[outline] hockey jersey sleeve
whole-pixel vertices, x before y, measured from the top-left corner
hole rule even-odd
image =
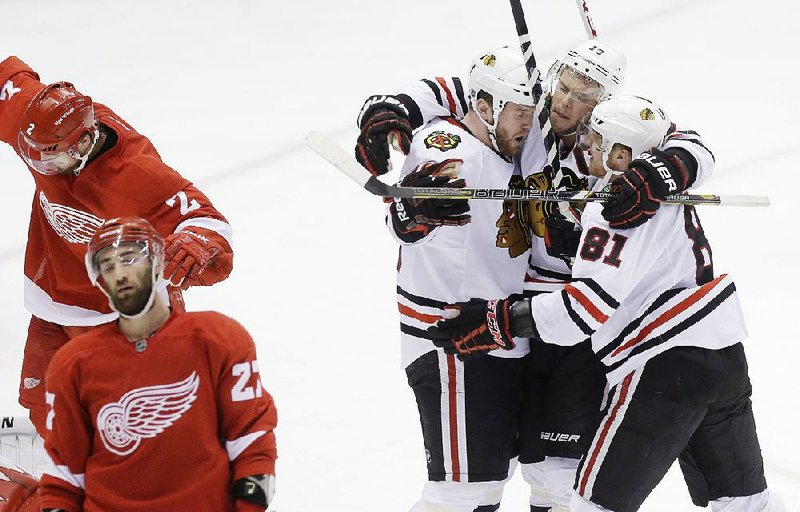
[[[203,192],[156,157],[137,159],[134,165],[139,168],[130,174],[145,179],[153,185],[145,191],[138,185],[142,210],[139,215],[149,220],[165,239],[173,233],[187,232],[214,240],[224,251],[215,257],[201,275],[202,285],[210,285],[226,279],[233,268],[232,229],[225,217],[219,212]]]
[[[219,427],[220,435],[224,440],[232,470],[232,482],[251,475],[274,474],[277,454],[274,430],[277,423],[277,412],[272,398],[263,385],[259,369],[254,342],[245,329],[232,319],[223,316],[224,329],[220,330],[220,338],[216,346],[218,351],[213,362],[219,370],[220,377],[217,386]]]
[[[49,407],[46,425],[45,447],[49,460],[40,482],[43,508],[63,509],[67,512],[81,512],[83,508],[86,463],[92,449],[93,429],[91,419],[81,403],[73,372],[56,356],[49,367],[46,378],[46,398]]]
[[[16,57],[11,56],[0,62],[0,140],[12,146],[16,151],[18,143],[17,139],[20,128],[19,124],[22,116],[29,103],[37,93],[45,87],[39,80],[39,75],[25,63]]]
[[[692,130],[676,127],[676,129],[668,134],[666,140],[661,149],[670,152],[676,152],[686,165],[692,167],[696,176],[693,182],[689,183],[689,188],[697,188],[707,181],[713,172],[715,165],[715,158],[713,154],[701,137],[697,132]]]
[[[464,83],[459,77],[444,78],[440,77],[422,79],[404,86],[398,91],[397,98],[405,105],[409,112],[412,129],[418,129],[437,117],[448,117],[452,116],[460,119],[464,117],[468,111],[468,94],[465,90]]]
[[[634,229],[618,230],[610,228],[600,213],[601,206],[595,203],[587,206],[583,216],[583,236],[573,265],[572,282],[559,291],[536,296],[531,299],[531,307],[534,321],[534,330],[543,341],[560,345],[574,345],[588,338],[616,312],[622,302],[634,291],[656,261],[668,252],[666,244],[673,239],[672,230],[683,227],[676,223],[673,209],[661,212],[649,222]]]

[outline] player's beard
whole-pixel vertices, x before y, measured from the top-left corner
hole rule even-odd
[[[149,280],[144,280],[143,284],[135,291],[125,297],[120,297],[115,294],[112,298],[115,308],[120,314],[131,316],[141,313],[147,305],[152,292],[152,282]]]
[[[520,153],[522,146],[522,140],[517,141],[517,140],[509,136],[508,132],[500,127],[496,128],[496,134],[497,148],[501,154],[507,157],[513,157]]]

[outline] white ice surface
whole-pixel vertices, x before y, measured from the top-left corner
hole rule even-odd
[[[274,509],[281,512],[406,511],[418,496],[426,476],[416,405],[400,368],[394,273],[397,249],[382,225],[382,205],[304,147],[301,139],[311,128],[329,131],[348,148],[356,138],[355,117],[363,99],[371,93],[390,92],[404,82],[431,75],[465,75],[470,59],[481,50],[516,40],[508,3],[473,0],[403,1],[328,0],[262,1],[3,0],[0,4],[0,58],[16,54],[40,72],[44,81],[69,80],[99,101],[107,104],[154,141],[164,159],[205,191],[234,226],[236,258],[234,274],[223,284],[187,294],[190,309],[217,309],[240,320],[256,338],[264,381],[275,397],[280,412],[278,482]],[[790,0],[589,0],[600,36],[626,53],[630,62],[626,91],[654,98],[680,123],[700,131],[717,156],[717,172],[702,191],[770,195],[772,207],[759,209],[703,208],[701,216],[714,250],[716,271],[733,274],[741,293],[751,336],[746,342],[754,391],[754,404],[770,487],[782,495],[792,511],[800,509],[800,384],[798,366],[799,264],[794,175],[800,150],[794,123],[800,116],[796,21],[800,8]],[[33,183],[22,164],[6,145],[0,148],[4,219],[0,261],[0,336],[4,350],[0,370],[0,415],[20,414],[16,388],[28,317],[22,306],[22,263]],[[537,57],[545,69],[561,52],[585,37],[574,1],[524,1]],[[674,467],[642,508],[647,511],[694,511],[679,472]],[[527,511],[527,490],[518,474],[508,487],[501,511]]]

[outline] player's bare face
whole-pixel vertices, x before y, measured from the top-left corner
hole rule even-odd
[[[500,153],[508,157],[513,157],[520,153],[523,141],[532,127],[535,113],[534,107],[531,107],[509,102],[504,107],[499,116],[496,132],[497,145]]]
[[[598,100],[602,93],[602,86],[567,67],[563,70],[553,86],[552,99],[550,114],[550,119],[553,129],[557,135],[562,136],[570,135],[575,132],[579,122],[596,106]]]
[[[116,247],[109,247],[100,251],[96,257],[99,273],[104,283],[106,290],[118,312],[128,315],[134,315],[140,313],[148,303],[152,290],[152,262],[147,253],[140,245],[133,243],[123,243]]]

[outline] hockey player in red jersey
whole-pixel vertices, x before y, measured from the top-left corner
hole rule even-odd
[[[746,331],[735,285],[728,275],[714,276],[711,249],[694,207],[687,205],[663,205],[648,222],[631,229],[616,229],[603,217],[600,203],[589,203],[581,216],[583,233],[573,269],[573,281],[561,291],[526,299],[472,300],[453,305],[455,318],[441,322],[430,331],[446,349],[472,355],[502,346],[514,336],[527,336],[560,345],[576,344],[590,336],[593,350],[604,364],[609,385],[602,418],[577,472],[570,508],[571,512],[636,512],[677,458],[695,505],[733,512],[785,512],[781,499],[767,489],[750,397],[751,389],[743,346]],[[672,139],[683,137],[661,108],[650,101],[636,96],[613,96],[593,109],[584,140],[591,157],[589,172],[598,179],[593,188],[620,193],[622,182],[634,174],[660,175],[657,194],[679,189],[681,166],[668,167],[664,163]],[[710,154],[695,153],[698,158],[712,159]]]
[[[255,346],[248,332],[234,320],[216,312],[172,312],[156,290],[163,286],[164,242],[149,223],[136,217],[107,220],[92,236],[85,259],[90,281],[106,295],[111,306],[121,314],[118,320],[76,337],[55,354],[47,374],[47,399],[48,403],[46,449],[52,461],[41,478],[41,498],[44,511],[85,512],[120,510],[128,512],[182,510],[217,512],[254,512],[267,510],[274,487],[276,448],[273,430],[277,420],[275,405],[260,379]]]
[[[192,286],[213,284],[226,278],[232,270],[231,227],[203,193],[163,162],[150,141],[107,107],[78,92],[73,85],[63,82],[46,85],[40,82],[38,74],[15,56],[0,61],[0,84],[4,93],[0,98],[0,140],[10,145],[27,165],[34,179],[35,187],[24,267],[25,306],[32,313],[21,374],[20,403],[29,410],[31,419],[40,433],[44,431],[44,382],[46,367],[56,350],[88,327],[113,321],[118,315],[109,308],[106,298],[87,281],[82,270],[86,244],[105,219],[134,214],[148,219],[165,239],[165,275],[171,283],[170,297],[175,307],[182,307],[180,291]]]

